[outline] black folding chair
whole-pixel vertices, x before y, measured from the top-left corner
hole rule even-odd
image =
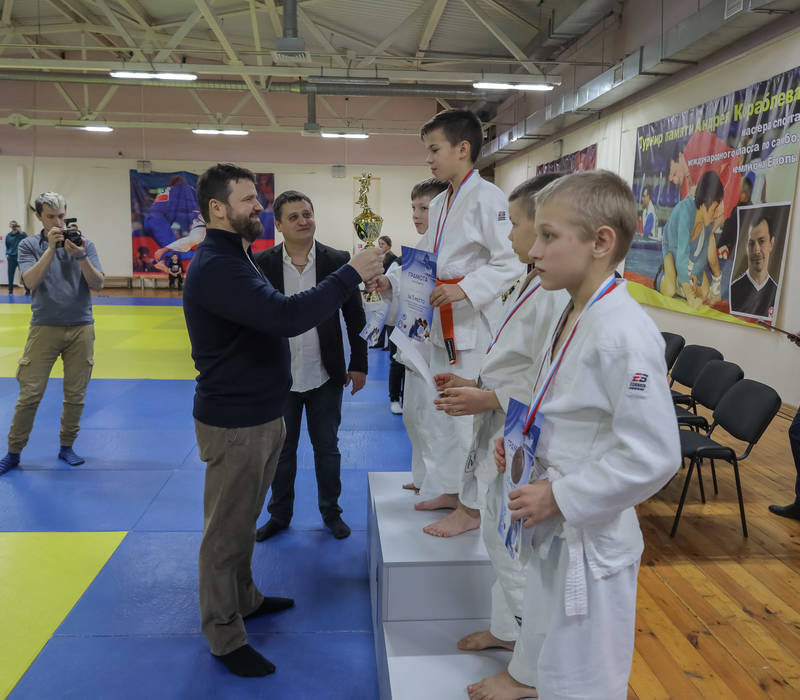
[[[700,345],[686,345],[677,357],[670,374],[670,387],[676,380],[683,385],[692,388],[701,370],[711,360],[723,360],[722,354],[714,348]],[[672,390],[673,401],[678,404],[692,405],[691,395]]]
[[[698,404],[713,411],[725,393],[737,382],[743,378],[743,371],[737,364],[720,360],[710,360],[698,375],[690,394],[692,411],[676,404],[675,411],[679,426],[687,426],[699,431],[700,430],[708,431],[709,425],[705,417],[697,414],[696,409]]]
[[[700,466],[703,459],[721,460],[731,463],[734,473],[744,537],[748,537],[738,464],[747,457],[782,405],[780,397],[770,386],[748,379],[742,379],[734,384],[723,396],[713,414],[714,421],[706,434],[680,429],[682,457],[690,460],[681,495],[670,536],[675,536],[692,474],[696,466],[701,497],[701,502],[706,503]],[[718,425],[735,438],[747,443],[747,449],[738,457],[733,448],[715,442],[710,436]],[[716,476],[712,469],[712,473],[716,490]]]
[[[680,335],[668,332],[662,332],[666,347],[665,348],[665,356],[668,373],[674,364],[678,356],[685,346],[685,339]]]

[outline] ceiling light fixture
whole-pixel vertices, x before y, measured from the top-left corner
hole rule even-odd
[[[249,131],[245,130],[225,129],[199,129],[193,129],[191,133],[202,135],[248,135]]]
[[[132,79],[155,79],[169,81],[194,81],[198,79],[198,75],[191,73],[178,73],[156,72],[120,71],[112,71],[108,74],[113,78]]]
[[[104,125],[88,125],[86,126],[78,127],[82,130],[92,132],[108,133],[114,131],[114,129],[108,126]]]
[[[477,89],[502,90],[540,91],[550,91],[554,89],[554,85],[541,83],[507,83],[485,82],[474,82],[473,87]]]
[[[365,139],[369,137],[369,134],[363,133],[340,133],[324,132],[320,135],[324,138],[338,138],[361,139]]]

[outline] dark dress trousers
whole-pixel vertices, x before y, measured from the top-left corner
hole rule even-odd
[[[286,438],[278,464],[268,508],[271,518],[284,525],[288,525],[293,515],[294,485],[297,468],[297,451],[303,410],[305,408],[309,434],[313,449],[318,493],[318,506],[324,521],[342,513],[338,503],[341,488],[340,471],[341,457],[338,447],[338,431],[341,420],[341,409],[343,389],[348,371],[367,372],[367,342],[358,336],[366,322],[360,291],[356,290],[341,307],[350,346],[350,359],[346,366],[341,324],[338,310],[315,328],[319,337],[321,361],[330,379],[321,386],[305,392],[291,392],[284,416],[286,427]],[[280,291],[284,291],[283,255],[285,247],[279,245],[255,255],[255,260],[271,284]],[[349,253],[315,242],[316,283],[320,282],[347,262],[350,257]]]

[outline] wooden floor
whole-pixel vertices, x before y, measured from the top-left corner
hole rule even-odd
[[[792,502],[796,474],[786,433],[792,418],[783,412],[776,417],[747,460],[740,467],[749,537],[743,538],[732,468],[717,461],[719,495],[714,495],[708,465],[703,470],[707,504],[701,504],[697,481],[694,476],[675,539],[668,537],[687,470],[683,469],[660,494],[638,508],[645,544],[638,589],[636,646],[628,697],[644,700],[706,698],[800,698],[800,522],[775,516],[768,511],[768,505]],[[714,431],[716,440],[735,446],[742,445],[728,435]]]

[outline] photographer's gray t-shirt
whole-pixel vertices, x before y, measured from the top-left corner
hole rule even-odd
[[[88,285],[81,272],[79,263],[63,248],[57,248],[46,274],[40,285],[31,292],[32,326],[69,326],[84,325],[93,323],[91,295]],[[36,264],[49,246],[47,238],[41,234],[26,238],[20,242],[18,249],[18,264],[23,274]],[[84,237],[84,247],[90,261],[95,268],[102,273],[102,269],[94,244]]]

